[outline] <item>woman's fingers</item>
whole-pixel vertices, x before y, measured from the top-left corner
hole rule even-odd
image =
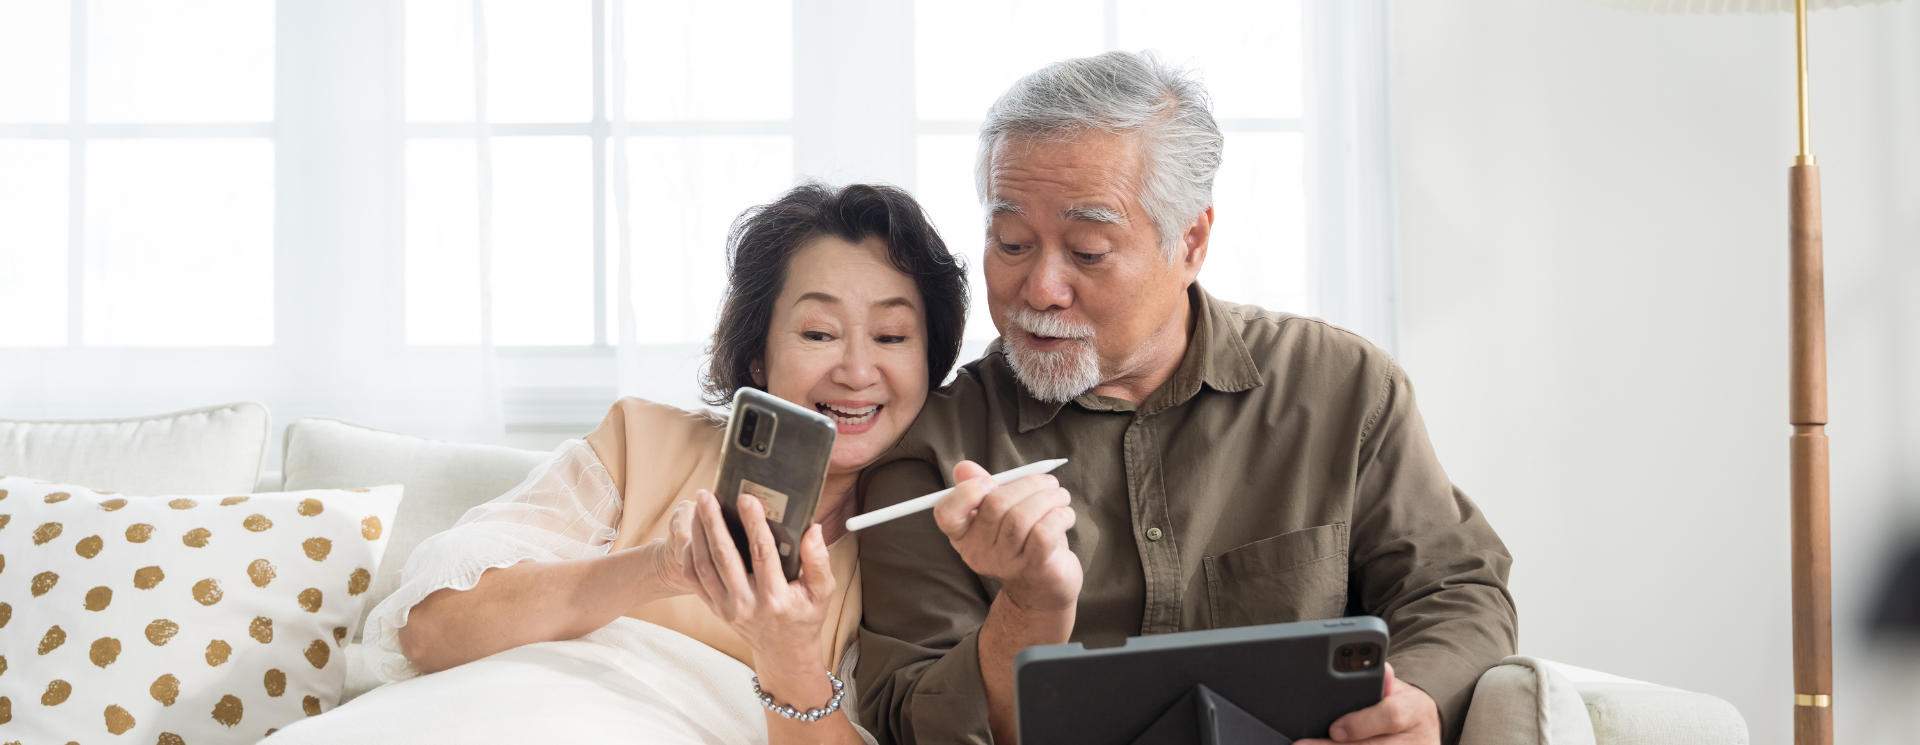
[[[829,553],[824,541],[822,529],[819,524],[812,525],[803,537],[799,548],[801,556],[801,581],[814,602],[823,602],[832,595],[835,588],[835,581],[831,570]]]
[[[728,607],[728,596],[720,579],[720,572],[715,565],[703,522],[696,522],[693,527],[694,538],[691,542],[691,557],[702,596],[717,613]],[[696,513],[704,511],[714,497],[702,491]]]
[[[747,534],[753,566],[753,583],[762,598],[771,599],[777,597],[785,588],[786,582],[777,549],[777,544],[767,520],[763,506],[758,498],[742,498],[739,502],[740,517]]]
[[[717,497],[712,497],[702,509],[702,522],[707,534],[709,548],[721,581],[734,603],[738,605],[753,594],[750,582],[746,576],[741,558],[723,518]]]

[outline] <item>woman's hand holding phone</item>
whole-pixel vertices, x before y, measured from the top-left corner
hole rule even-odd
[[[765,689],[779,697],[778,678],[790,675],[811,680],[824,695],[814,697],[795,690],[792,699],[805,702],[818,697],[822,704],[832,693],[821,667],[819,637],[836,586],[820,526],[811,525],[798,544],[802,569],[799,579],[786,581],[765,512],[758,499],[739,499],[738,509],[749,540],[753,570],[749,575],[724,522],[717,497],[702,489],[696,509],[690,553],[699,596],[755,650],[755,665]]]

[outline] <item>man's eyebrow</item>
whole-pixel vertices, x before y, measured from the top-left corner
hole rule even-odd
[[[987,208],[989,217],[1002,214],[1025,215],[1024,210],[1018,205],[1009,200],[1001,198],[995,198],[988,203]]]
[[[1129,225],[1124,213],[1110,207],[1099,205],[1075,205],[1062,210],[1062,216],[1069,219],[1112,224],[1122,226]]]

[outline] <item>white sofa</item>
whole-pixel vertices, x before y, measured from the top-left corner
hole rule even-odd
[[[283,471],[263,472],[271,432],[269,411],[262,404],[246,402],[155,416],[115,420],[44,422],[0,419],[0,473],[23,475],[137,495],[172,493],[223,493],[404,484],[406,491],[386,554],[367,603],[369,609],[392,591],[409,554],[424,538],[451,526],[468,508],[498,496],[518,484],[547,453],[492,446],[444,442],[367,428],[333,419],[307,418],[290,423],[282,440]],[[1518,655],[1482,675],[1461,739],[1462,745],[1747,745],[1747,727],[1735,707],[1717,698]],[[342,701],[368,691],[378,683],[360,665],[357,631]]]

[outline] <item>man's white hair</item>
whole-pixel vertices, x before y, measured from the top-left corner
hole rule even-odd
[[[1170,261],[1187,226],[1212,203],[1212,185],[1221,161],[1224,140],[1212,115],[1205,88],[1187,71],[1164,63],[1151,53],[1113,52],[1055,63],[1021,79],[990,108],[981,129],[976,164],[976,190],[983,206],[990,200],[992,156],[1001,143],[1011,138],[1063,142],[1089,130],[1138,135],[1145,150],[1146,166],[1138,198],[1160,235],[1163,252]]]

